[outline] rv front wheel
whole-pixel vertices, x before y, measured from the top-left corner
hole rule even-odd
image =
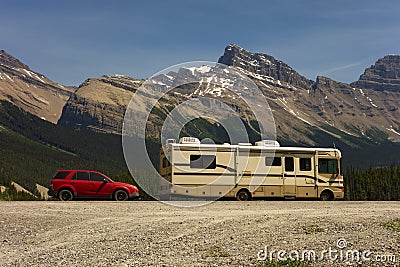
[[[247,201],[251,199],[251,196],[249,191],[245,190],[241,190],[237,193],[236,198],[239,201]]]

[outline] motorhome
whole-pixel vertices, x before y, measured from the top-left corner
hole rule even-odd
[[[314,148],[292,147],[281,147],[277,141],[265,140],[253,144],[249,143],[228,144],[203,144],[197,138],[189,137],[182,137],[177,144],[173,139],[169,139],[160,151],[160,166],[159,173],[169,184],[161,187],[160,191],[170,195],[207,198],[232,197],[242,201],[258,198],[311,198],[325,200],[344,199],[344,185],[341,173],[341,152],[335,148]]]

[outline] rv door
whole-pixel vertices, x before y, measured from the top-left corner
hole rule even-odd
[[[285,197],[288,196],[296,196],[296,185],[295,164],[295,160],[293,156],[287,155],[284,157],[283,182],[283,194]]]

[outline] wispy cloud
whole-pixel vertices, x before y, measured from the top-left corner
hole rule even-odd
[[[321,74],[330,74],[347,69],[359,66],[364,64],[364,61],[360,61],[362,62],[358,62],[342,66],[332,68],[322,71]]]

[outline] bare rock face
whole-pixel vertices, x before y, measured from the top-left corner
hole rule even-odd
[[[9,101],[28,112],[56,124],[61,115],[63,107],[75,89],[71,87],[65,87],[54,82],[42,75],[33,71],[26,65],[7,53],[3,50],[0,51],[0,99]]]
[[[87,79],[83,84],[81,84],[75,94],[69,99],[64,108],[62,117],[60,119],[59,124],[76,128],[89,128],[99,131],[120,134],[121,132],[123,119],[126,108],[130,101],[135,90],[140,86],[143,81],[119,75],[111,75],[98,78]]]
[[[372,89],[382,91],[400,91],[400,56],[396,55],[388,55],[383,58],[379,59],[375,64],[365,70],[364,74],[361,75],[358,81],[351,84],[355,87]]]
[[[312,86],[313,82],[302,76],[282,61],[277,60],[273,57],[269,55],[258,53],[251,53],[236,45],[232,44],[226,47],[224,54],[220,57],[218,62],[229,66],[233,66],[239,68],[252,73],[267,76],[279,80],[282,82],[290,83],[291,85],[303,88],[308,88]]]

